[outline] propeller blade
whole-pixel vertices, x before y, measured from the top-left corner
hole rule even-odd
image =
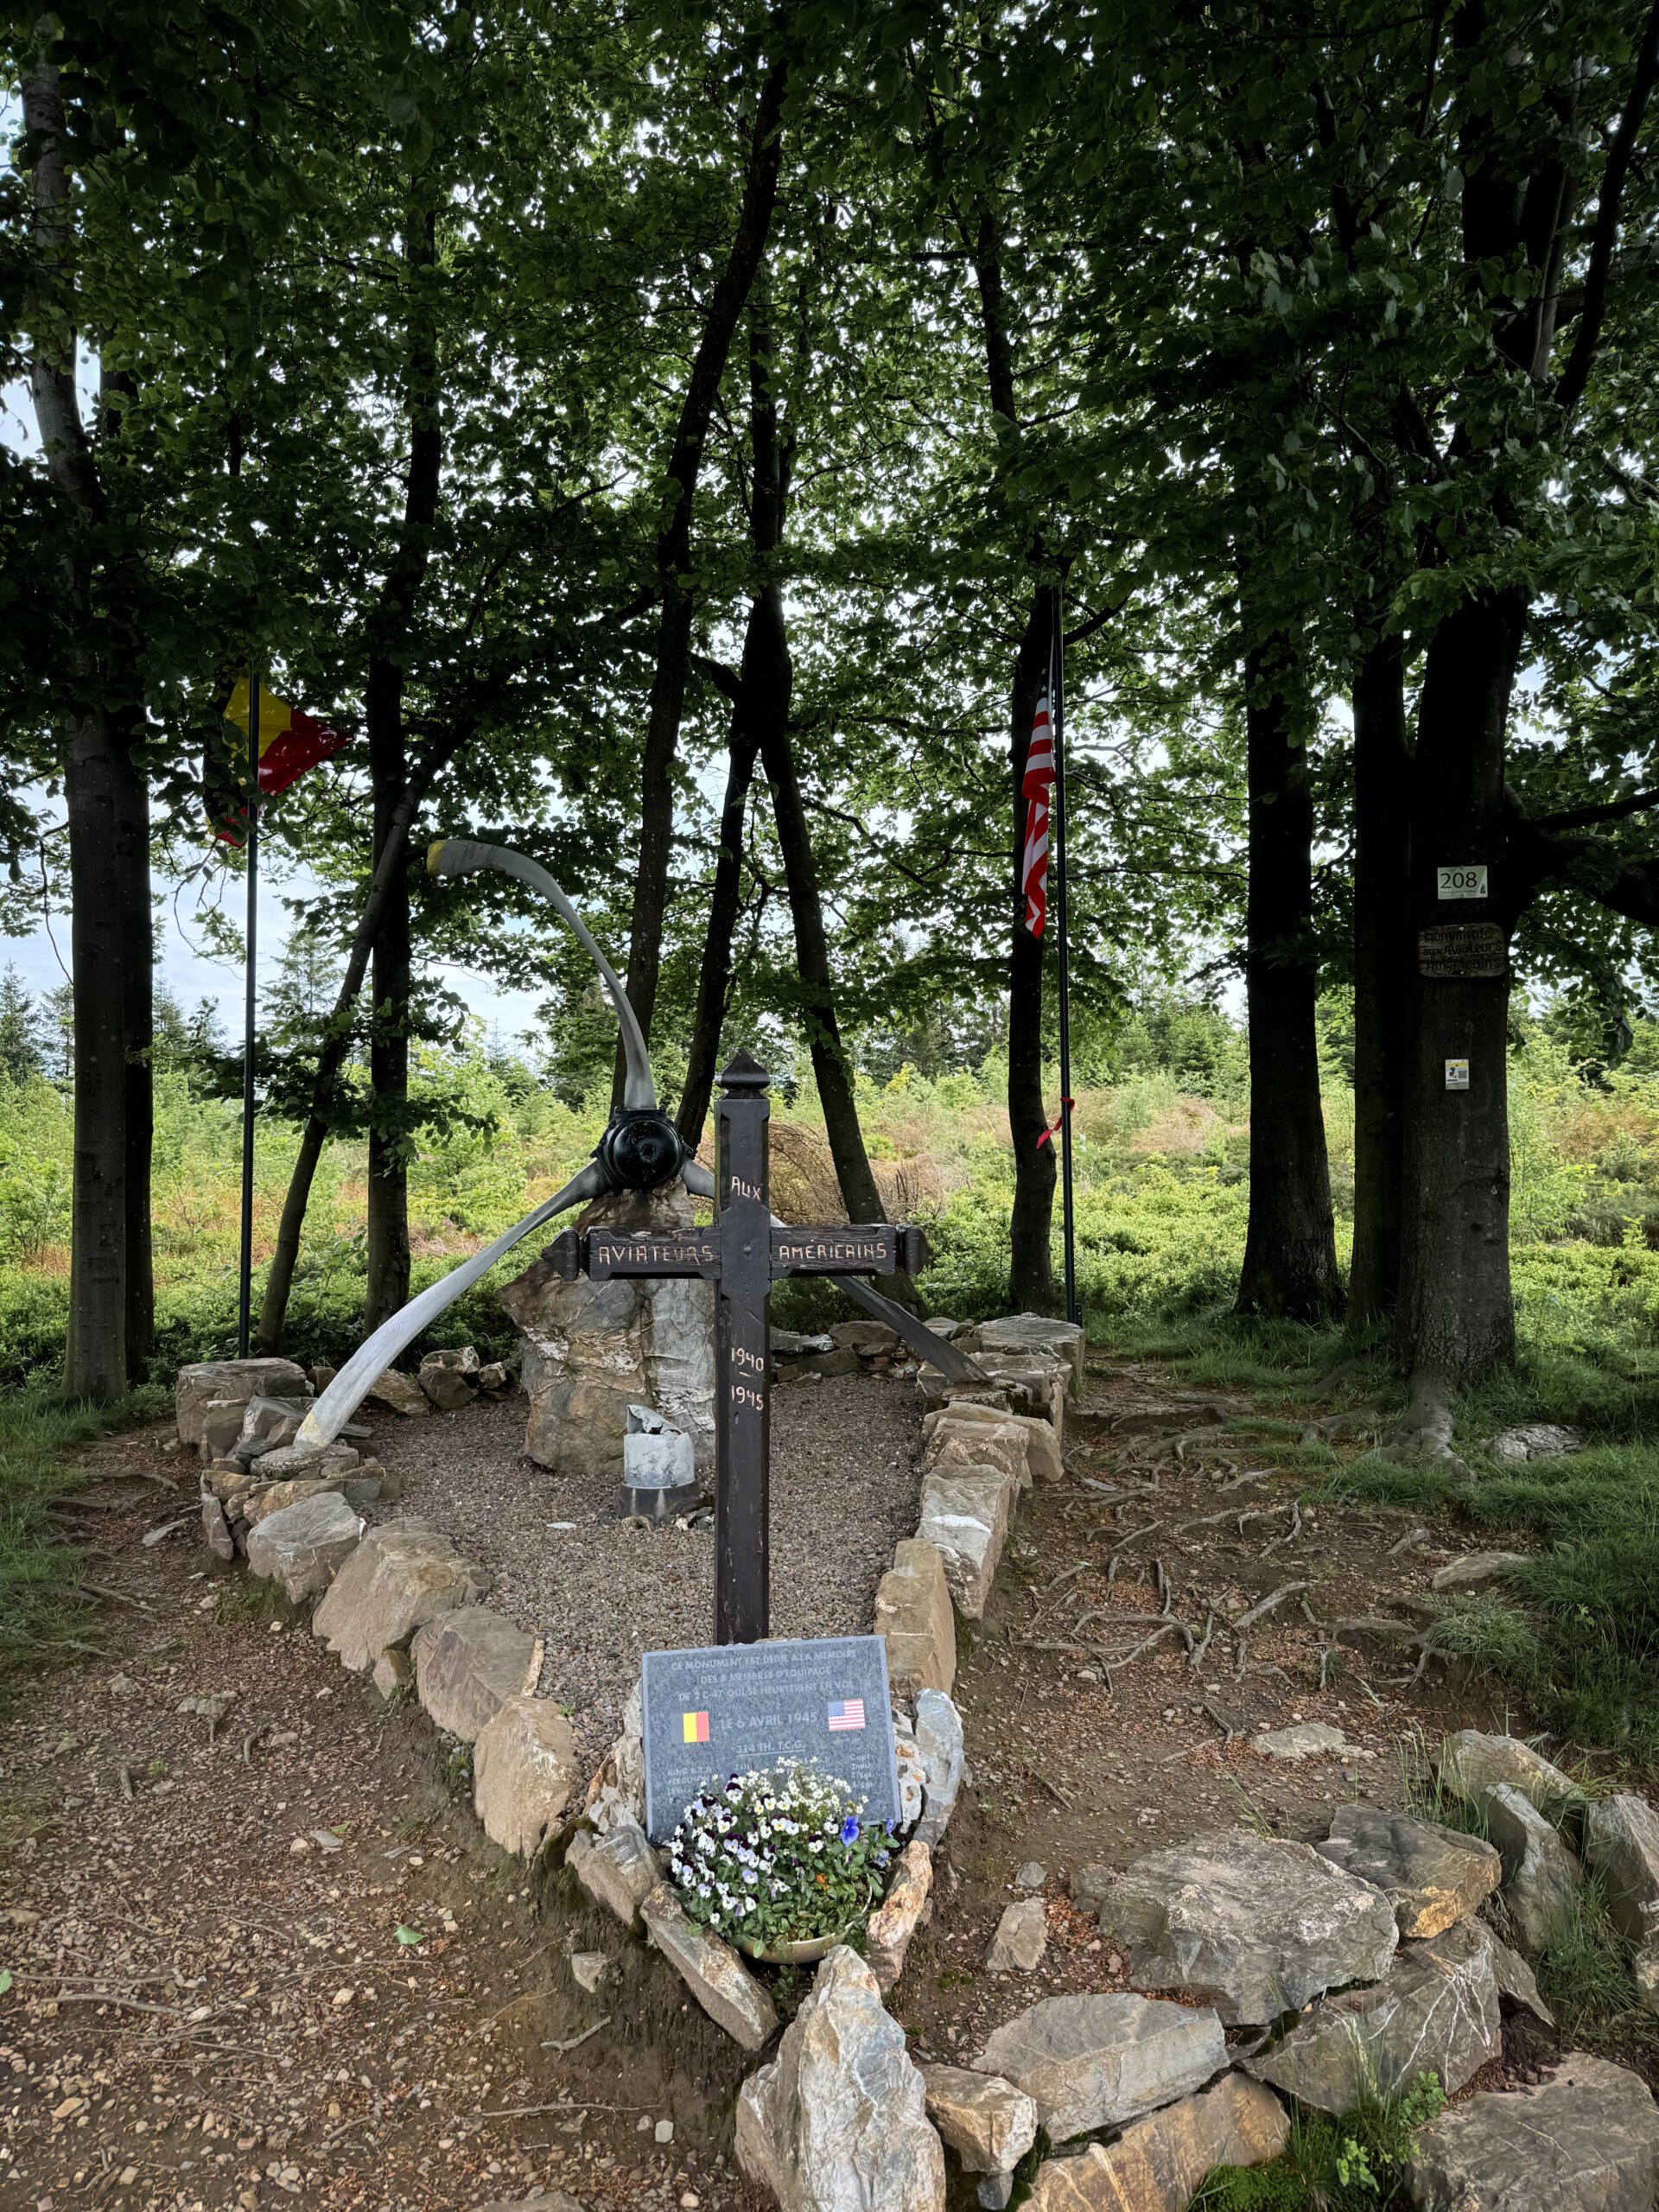
[[[588,1164],[570,1183],[482,1250],[413,1299],[390,1319],[354,1352],[306,1416],[295,1441],[315,1448],[333,1441],[357,1408],[368,1389],[415,1338],[460,1295],[485,1275],[508,1250],[552,1217],[605,1192],[606,1183],[597,1162]]]
[[[538,892],[570,927],[594,962],[613,1001],[620,1023],[626,1071],[623,1103],[627,1109],[656,1108],[658,1103],[645,1040],[622,983],[573,904],[549,873],[537,862],[508,849],[470,841],[451,840],[436,842],[428,849],[428,870],[431,874],[450,876],[486,868],[516,878]]]
[[[925,1364],[932,1364],[951,1381],[987,1383],[990,1382],[968,1355],[957,1350],[950,1341],[929,1330],[915,1314],[876,1291],[859,1277],[837,1275],[834,1279],[842,1293],[899,1335]]]

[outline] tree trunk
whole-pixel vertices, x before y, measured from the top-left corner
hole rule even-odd
[[[1414,1418],[1435,1411],[1453,1387],[1514,1352],[1514,1322],[1509,1271],[1509,1154],[1505,1091],[1509,977],[1422,978],[1412,963],[1413,1049],[1408,1065],[1402,1284],[1395,1326],[1400,1353],[1414,1368]],[[1500,873],[1504,845],[1503,779],[1508,707],[1524,628],[1524,603],[1514,593],[1474,596],[1443,620],[1428,646],[1419,713],[1411,841],[1411,901],[1414,928],[1500,918],[1504,908]],[[1439,869],[1487,865],[1489,898],[1441,899]],[[1468,1088],[1448,1088],[1446,1063],[1467,1061]]]
[[[733,711],[728,742],[728,767],[708,925],[701,962],[696,1014],[677,1127],[693,1151],[701,1142],[718,1065],[721,1038],[731,984],[734,938],[741,906],[743,838],[758,746],[752,715],[746,712],[746,692],[756,632],[755,608],[752,608],[745,642],[743,689]]]
[[[656,563],[661,597],[658,639],[641,766],[641,826],[626,988],[643,1034],[649,1042],[655,1003],[671,857],[674,766],[683,711],[696,605],[690,568],[691,516],[707,431],[735,330],[765,251],[778,190],[780,156],[780,123],[789,64],[774,61],[762,81],[751,137],[743,194],[731,251],[712,294],[664,474],[664,500],[668,517],[657,539]],[[613,1082],[613,1106],[621,1104],[626,1065],[619,1045]]]
[[[151,1092],[152,989],[147,780],[131,757],[137,717],[113,706],[111,671],[94,642],[92,606],[96,534],[107,522],[105,500],[80,410],[75,377],[77,304],[66,272],[73,266],[71,207],[59,68],[45,63],[23,79],[24,122],[33,153],[31,243],[41,318],[30,357],[30,392],[51,484],[64,518],[59,649],[79,701],[64,732],[63,760],[70,855],[75,1077],[70,1309],[63,1385],[69,1395],[111,1398],[146,1371],[153,1333],[149,1207]]]
[[[1408,997],[1414,955],[1409,913],[1411,761],[1405,722],[1402,641],[1396,636],[1374,640],[1361,664],[1353,689],[1355,803],[1354,942],[1355,1047],[1355,1224],[1347,1306],[1348,1326],[1361,1332],[1393,1315],[1399,1293]]]
[[[1010,699],[1010,754],[1013,801],[1013,921],[1009,973],[1007,1102],[1015,1181],[1011,1221],[1010,1297],[1016,1311],[1049,1312],[1055,1304],[1052,1251],[1052,1220],[1058,1169],[1055,1142],[1050,1138],[1043,1093],[1043,942],[1026,928],[1023,868],[1027,804],[1021,790],[1035,712],[1049,661],[1053,619],[1052,587],[1039,586],[1016,657]]]
[[[1236,1312],[1323,1322],[1341,1309],[1342,1288],[1335,1256],[1333,1217],[1319,1087],[1315,1017],[1317,976],[1312,946],[1312,849],[1313,811],[1306,746],[1296,731],[1281,642],[1246,651],[1246,693],[1249,848],[1246,972],[1250,1055],[1251,1163],[1249,1220]]]
[[[424,285],[435,262],[435,218],[430,210],[411,216],[404,251],[410,280],[409,463],[403,525],[372,628],[365,704],[372,804],[372,855],[376,874],[393,837],[409,779],[402,709],[415,611],[427,569],[436,512],[442,450],[435,341]],[[371,1084],[373,1096],[369,1144],[365,1334],[370,1333],[408,1302],[410,1276],[407,1205],[409,1023],[411,972],[410,918],[406,874],[392,870],[373,952]]]
[[[410,829],[432,782],[465,741],[466,733],[458,730],[437,745],[411,777],[395,812],[352,945],[314,1077],[311,1104],[285,1198],[276,1245],[267,1272],[257,1339],[260,1353],[273,1357],[283,1349],[287,1309],[315,1173],[334,1120],[333,1107],[334,1087],[351,1045],[351,1018],[393,890],[406,901],[404,876]]]

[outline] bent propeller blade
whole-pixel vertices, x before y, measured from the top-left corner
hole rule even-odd
[[[572,930],[594,962],[617,1013],[626,1063],[625,1108],[655,1109],[658,1104],[645,1039],[623,985],[575,907],[548,871],[531,859],[509,849],[470,841],[452,839],[436,842],[428,849],[428,870],[433,875],[451,876],[487,868],[513,877],[537,891]]]
[[[988,1383],[989,1380],[967,1354],[957,1349],[951,1341],[928,1329],[921,1319],[856,1276],[836,1275],[834,1279],[842,1293],[899,1335],[925,1364],[931,1364],[953,1382]]]
[[[474,1256],[410,1300],[359,1346],[307,1414],[295,1441],[315,1448],[334,1441],[369,1389],[412,1340],[469,1287],[482,1278],[509,1249],[552,1217],[605,1192],[607,1185],[597,1163],[590,1163],[558,1192]]]

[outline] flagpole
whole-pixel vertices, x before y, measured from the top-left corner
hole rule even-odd
[[[1057,894],[1058,971],[1058,996],[1061,1092],[1060,1116],[1065,1314],[1068,1322],[1077,1323],[1081,1318],[1076,1287],[1071,1116],[1072,1103],[1069,1017],[1069,957],[1065,827],[1063,655],[1063,582],[1054,588],[1051,686],[1054,783],[1054,843]]]
[[[250,668],[247,764],[248,783],[246,853],[247,856],[241,1205],[238,1357],[247,1359],[250,1347],[251,1253],[254,1184],[254,1066],[257,989],[256,984],[259,728],[259,683],[257,663]]]

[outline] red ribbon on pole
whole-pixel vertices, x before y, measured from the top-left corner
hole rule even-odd
[[[1063,1096],[1060,1102],[1061,1112],[1054,1122],[1046,1128],[1038,1139],[1035,1149],[1039,1149],[1060,1130],[1065,1110],[1075,1106],[1076,1100]]]

